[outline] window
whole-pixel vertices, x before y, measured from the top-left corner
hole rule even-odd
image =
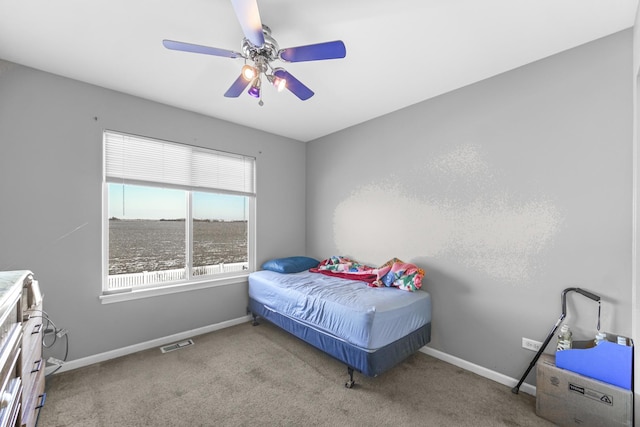
[[[104,215],[105,219],[104,248],[104,276],[103,293],[108,294],[220,279],[236,276],[253,268],[253,216],[255,197],[255,158],[108,131],[104,131]]]

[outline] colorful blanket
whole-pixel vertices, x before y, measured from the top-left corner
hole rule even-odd
[[[402,290],[413,291],[420,289],[422,285],[422,279],[424,276],[424,270],[419,268],[413,264],[406,263],[396,258],[390,260],[381,266],[376,268],[362,264],[345,257],[339,256],[333,256],[322,261],[317,267],[309,270],[313,272],[334,276],[367,282],[370,287],[395,287]]]

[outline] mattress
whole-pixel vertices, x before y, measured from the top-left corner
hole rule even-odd
[[[336,337],[362,349],[373,351],[392,343],[431,322],[431,297],[427,291],[408,292],[393,288],[371,288],[364,282],[328,276],[307,271],[290,274],[284,274],[263,270],[249,274],[249,297],[273,311]]]

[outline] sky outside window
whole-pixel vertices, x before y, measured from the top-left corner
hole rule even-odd
[[[184,219],[186,215],[186,192],[183,190],[109,183],[108,188],[109,202],[109,218],[130,219],[148,219],[152,220],[167,219]],[[193,219],[204,219],[230,221],[247,219],[247,204],[246,197],[231,195],[200,192],[193,192]]]

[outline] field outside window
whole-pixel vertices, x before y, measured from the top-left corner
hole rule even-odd
[[[106,218],[105,248],[108,254],[105,258],[106,277],[103,292],[109,294],[227,277],[247,271],[252,266],[250,234],[254,193],[198,186],[161,182],[152,182],[148,179],[131,179],[132,171],[121,173],[107,164],[105,168]],[[107,133],[105,137],[106,163],[115,156],[111,163],[123,163],[117,167],[134,169],[135,159],[126,160],[128,153],[116,151],[129,149],[119,142],[130,143],[126,135]],[[109,139],[117,138],[115,148],[108,146]],[[221,172],[206,168],[207,173],[224,173],[224,167]],[[232,166],[240,164],[234,161],[239,156],[232,156]],[[142,166],[135,166],[144,169],[144,156],[141,157]],[[161,149],[153,144],[148,149]],[[251,176],[253,180],[253,165],[251,162]],[[148,144],[150,140],[142,139],[143,143]],[[139,137],[134,137],[133,146]]]

